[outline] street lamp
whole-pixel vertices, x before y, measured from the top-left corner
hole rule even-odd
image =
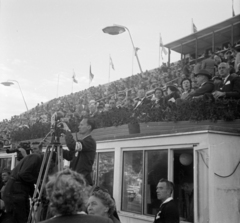
[[[129,34],[133,48],[139,67],[140,70],[142,74],[143,74],[143,73],[139,59],[137,53],[136,49],[134,45],[133,40],[130,33],[129,29],[127,27],[119,25],[112,25],[114,26],[110,26],[103,28],[105,29],[102,29],[103,32],[111,35],[117,35],[122,33],[126,31],[127,30]]]
[[[10,86],[14,84],[13,82],[16,82],[18,84],[22,97],[26,107],[26,108],[28,112],[28,108],[24,97],[20,86],[19,82],[15,80],[9,80],[5,82],[0,83],[5,86]]]

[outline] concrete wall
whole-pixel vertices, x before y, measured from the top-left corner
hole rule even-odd
[[[240,164],[234,173],[234,170],[240,161],[240,137],[233,136],[229,135],[215,134],[210,134],[209,137],[210,150],[209,148],[210,156],[210,162],[211,166],[210,177],[210,182],[211,190],[214,194],[209,195],[212,197],[211,203],[212,203],[210,215],[211,222],[218,223],[226,223],[224,222],[239,223],[240,221]],[[217,174],[221,176],[228,176],[229,174],[233,173],[231,176],[223,178],[216,175]]]

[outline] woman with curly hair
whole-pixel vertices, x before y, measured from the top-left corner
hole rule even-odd
[[[181,82],[181,87],[183,91],[181,97],[181,99],[184,99],[182,100],[186,99],[186,98],[189,94],[190,93],[194,91],[192,88],[192,83],[191,79],[187,78],[183,78]]]
[[[116,213],[115,203],[113,199],[111,197],[109,193],[99,188],[99,189],[93,191],[91,195],[88,200],[87,206],[87,210],[89,215],[101,216],[112,220],[113,222],[114,223],[119,223],[121,222],[117,219],[118,215],[115,215],[114,217],[114,212]]]
[[[46,186],[46,190],[47,196],[50,202],[49,206],[51,211],[55,216],[43,222],[46,223],[63,223],[68,222],[75,223],[79,222],[90,223],[112,223],[111,220],[103,217],[86,215],[82,210],[84,209],[86,201],[86,183],[84,177],[76,172],[69,169],[65,169],[52,176]]]

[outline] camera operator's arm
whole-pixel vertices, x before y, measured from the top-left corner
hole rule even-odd
[[[74,156],[76,143],[75,140],[74,140],[70,130],[66,123],[62,122],[63,127],[62,128],[65,132],[65,141],[67,146],[69,150],[69,151],[67,150],[63,150],[63,158],[69,161],[71,161],[73,157]]]
[[[96,150],[96,143],[91,136],[89,136],[83,139],[84,140],[79,140],[76,144],[76,151],[89,152],[97,151]]]

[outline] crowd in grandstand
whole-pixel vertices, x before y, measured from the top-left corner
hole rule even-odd
[[[52,115],[57,112],[63,121],[69,123],[72,127],[72,131],[77,131],[77,124],[84,116],[96,117],[100,115],[109,113],[115,109],[126,109],[134,113],[140,105],[149,103],[150,107],[158,108],[163,104],[167,105],[169,102],[181,104],[185,100],[191,100],[200,96],[204,96],[204,93],[211,93],[218,90],[220,91],[220,87],[224,80],[219,73],[219,64],[225,63],[229,70],[231,77],[236,78],[240,75],[240,41],[232,46],[229,44],[221,49],[217,48],[215,53],[208,49],[200,58],[193,60],[190,56],[176,63],[167,64],[163,63],[161,67],[149,71],[112,82],[108,84],[91,87],[85,90],[54,99],[48,102],[39,104],[34,108],[18,116],[14,116],[9,120],[6,119],[0,122],[0,139],[4,140],[10,138],[12,132],[19,132],[22,134],[29,134],[22,130],[31,128],[31,132],[35,132],[30,138],[37,138],[42,137],[41,132],[45,132],[49,129]],[[207,92],[202,93],[202,88],[201,83],[208,82],[211,89]],[[199,81],[199,76],[204,76],[204,80]],[[239,93],[240,95],[240,89],[233,89]],[[206,73],[202,75],[196,75],[200,73]],[[34,131],[35,128],[39,131]],[[234,96],[235,99],[239,98]],[[98,127],[102,127],[100,124]]]

